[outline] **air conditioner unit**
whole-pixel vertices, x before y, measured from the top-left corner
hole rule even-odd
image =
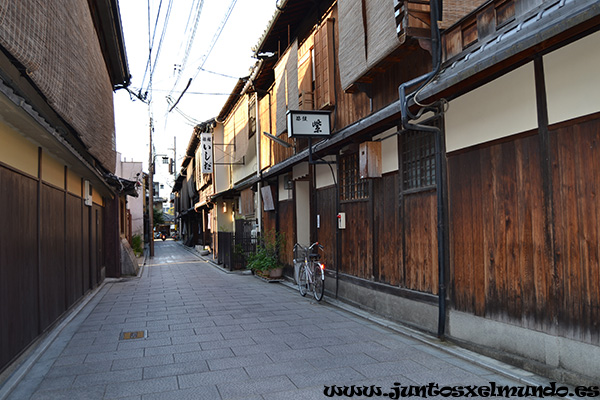
[[[84,184],[84,195],[83,193],[84,204],[87,206],[92,206],[93,201],[92,192],[92,187],[89,181],[85,179]]]

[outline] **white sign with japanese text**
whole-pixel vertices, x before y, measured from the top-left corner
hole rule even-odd
[[[330,111],[307,111],[289,110],[287,113],[287,119],[288,137],[329,137],[331,132],[330,125]]]
[[[200,137],[201,155],[201,166],[200,166],[202,174],[208,174],[213,173],[213,168],[212,133],[201,133]]]

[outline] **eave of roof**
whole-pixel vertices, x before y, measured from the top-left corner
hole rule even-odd
[[[123,88],[129,86],[131,77],[129,72],[125,46],[119,9],[118,0],[88,0],[88,2],[108,71],[114,89]]]
[[[523,15],[483,41],[484,42],[465,51],[445,65],[435,80],[423,89],[420,95],[421,100],[434,98],[439,94],[512,57],[517,57],[521,54],[526,54],[528,49],[533,49],[540,44],[600,16],[600,3],[596,0],[556,0],[545,2],[535,9]]]

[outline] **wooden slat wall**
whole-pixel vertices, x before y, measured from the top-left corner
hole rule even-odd
[[[558,306],[558,317],[560,333],[581,340],[589,340],[593,343],[600,343],[600,270],[600,232],[600,197],[600,158],[598,154],[600,138],[600,118],[580,124],[562,127],[550,132],[551,146],[551,155],[553,162],[553,188],[555,237],[555,268],[558,287],[556,295],[560,302]]]
[[[474,149],[450,156],[448,164],[452,269],[451,295],[454,307],[459,310],[540,330],[554,329],[557,320],[561,335],[598,344],[600,337],[597,322],[600,318],[600,274],[598,267],[600,260],[598,200],[596,194],[600,188],[599,160],[597,150],[600,138],[599,119],[579,125],[568,125],[551,131],[552,193],[544,193],[541,169],[540,144],[537,136],[518,137],[514,140]],[[553,205],[552,222],[546,217],[545,206],[549,202]]]
[[[85,265],[83,257],[84,255],[81,230],[83,217],[82,201],[80,197],[74,196],[69,194],[67,197],[67,230],[65,239],[67,251],[66,256],[66,267],[67,275],[66,279],[67,285],[67,306],[70,307],[83,295],[85,290],[82,266]]]
[[[287,265],[293,265],[293,247],[296,241],[296,237],[295,233],[296,229],[294,221],[295,221],[295,215],[294,200],[279,201],[279,232],[283,234],[285,239],[285,243],[280,253],[280,261]]]
[[[340,207],[341,211],[346,213],[346,229],[342,230],[341,235],[341,250],[340,271],[355,276],[366,279],[372,279],[373,248],[372,235],[373,235],[372,224],[370,217],[369,207],[370,203],[367,201],[356,201],[358,202],[342,203]]]
[[[320,228],[316,229],[316,234],[314,240],[319,242],[324,248],[321,260],[326,264],[326,268],[330,269],[335,269],[336,240],[337,220],[336,215],[335,186],[330,187],[317,190],[316,197],[315,213],[320,216]]]
[[[41,274],[40,278],[41,288],[41,312],[42,330],[47,328],[66,310],[65,297],[65,249],[64,245],[65,237],[64,192],[44,184],[42,188],[41,204],[42,202],[41,227],[42,244],[41,249]]]
[[[451,283],[455,308],[478,315],[505,320],[509,319],[521,321],[532,328],[549,316],[548,280],[551,269],[549,251],[544,235],[544,213],[542,205],[543,194],[541,181],[538,138],[534,135],[468,152],[449,158],[450,235],[453,258],[452,263],[454,273]]]
[[[380,282],[389,284],[395,286],[399,286],[403,281],[404,275],[401,268],[403,256],[401,221],[399,219],[398,172],[385,175],[380,179],[374,180],[374,229],[375,257],[373,269],[374,280]]]
[[[88,291],[99,283],[99,272],[104,263],[103,224],[104,208],[96,203],[91,207],[84,206],[82,198],[45,183],[40,184],[35,177],[26,176],[0,165],[0,208],[6,210],[5,225],[11,228],[0,231],[0,321],[10,321],[10,324],[0,324],[0,372],[40,334],[47,329]],[[41,189],[39,223],[38,218],[38,185]],[[90,214],[93,228],[89,229]],[[99,225],[96,230],[96,213]],[[38,246],[38,222],[40,231]]]
[[[38,322],[39,312],[38,308],[37,247],[37,213],[36,209],[37,187],[38,183],[33,179],[13,172],[0,165],[0,179],[2,190],[0,190],[0,209],[4,210],[3,221],[5,228],[0,231],[0,321],[4,321],[0,325],[0,371],[31,342],[35,339],[38,333]]]
[[[404,279],[404,287],[423,292],[437,294],[438,288],[437,233],[436,227],[437,223],[437,204],[435,191],[428,191],[403,196],[403,227],[402,232],[404,236],[404,257],[403,261]]]
[[[434,190],[403,196],[403,206],[398,194],[399,182],[398,171],[373,180],[373,200],[342,203],[339,208],[346,213],[346,229],[341,231],[341,249],[340,272],[377,282],[427,293],[438,294],[436,210],[436,195]],[[335,208],[335,188],[331,187],[317,190],[316,201],[316,213],[320,215],[321,228],[317,229],[317,240],[325,245],[325,261],[335,268],[335,250],[337,223]]]

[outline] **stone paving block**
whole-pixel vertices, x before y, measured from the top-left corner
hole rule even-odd
[[[115,371],[99,373],[85,374],[77,375],[72,387],[83,387],[99,385],[114,384],[118,382],[138,381],[142,379],[142,368],[138,368],[134,369],[130,369],[121,371]]]
[[[368,365],[376,362],[376,360],[362,353],[347,354],[340,356],[332,356],[323,349],[321,352],[321,357],[310,358],[308,361],[317,368],[321,369],[325,369],[357,365]]]
[[[217,385],[209,385],[207,386],[202,386],[186,389],[177,390],[172,392],[168,392],[148,394],[142,395],[142,400],[215,400],[221,398],[216,386]]]
[[[264,378],[272,376],[279,376],[283,373],[289,377],[297,374],[304,373],[317,372],[316,368],[306,360],[295,360],[293,361],[260,365],[254,365],[245,367],[246,372],[251,378],[256,379]]]
[[[351,384],[356,381],[365,379],[364,375],[349,367],[342,367],[333,369],[321,370],[314,372],[295,374],[289,377],[292,382],[299,388],[316,387],[324,387],[324,385],[335,385]]]
[[[288,345],[282,342],[276,342],[272,343],[268,343],[252,345],[240,346],[232,347],[231,349],[236,356],[243,356],[255,354],[263,354],[267,352],[280,351],[287,351],[291,349]]]
[[[125,320],[126,323],[131,324],[139,323],[144,325],[146,327],[148,322],[162,321],[166,321],[169,317],[166,315],[160,316],[156,315],[146,315],[142,316],[138,316],[126,317]]]
[[[223,399],[247,399],[252,395],[259,395],[296,389],[296,386],[285,376],[281,376],[277,377],[272,377],[265,379],[260,379],[242,382],[238,382],[232,381],[228,383],[222,383],[217,385],[219,392]]]
[[[243,329],[248,330],[245,328],[248,324],[249,325],[261,324],[261,322],[258,318],[250,317],[243,317],[239,318],[233,317],[232,318],[231,320],[213,321],[217,326],[225,326],[238,325],[242,326]]]
[[[172,354],[189,352],[196,351],[200,350],[200,343],[186,343],[182,344],[166,346],[146,348],[144,350],[144,356],[148,356],[166,354]]]
[[[273,329],[277,330],[279,328],[286,328],[290,326],[286,323],[288,322],[280,321],[276,321],[272,322],[264,323],[257,322],[259,323],[240,324],[245,331],[257,330],[262,329]]]
[[[221,334],[224,339],[230,339],[251,338],[257,342],[259,342],[263,337],[266,341],[270,337],[274,337],[275,335],[273,332],[267,329],[256,330],[250,331],[252,332],[245,331],[240,327],[232,326],[228,326],[234,328],[239,328],[239,330],[235,329],[230,330],[228,329],[222,329],[224,327],[218,327],[222,330]]]
[[[153,394],[175,391],[179,389],[176,377],[165,377],[163,378],[158,378],[145,380],[141,380],[129,382],[124,382],[117,385],[107,385],[105,396],[108,398],[115,398],[138,395]]]
[[[139,368],[171,364],[175,362],[175,358],[173,354],[162,355],[150,356],[138,358],[124,359],[116,360],[112,361],[111,370],[116,371],[125,370],[135,368]]]
[[[76,338],[72,338],[69,343],[70,346],[91,346],[93,345],[95,341],[95,337],[90,335],[91,336],[85,336]]]
[[[71,375],[55,377],[47,377],[43,380],[38,388],[39,391],[47,391],[58,390],[71,387],[75,380],[75,376],[71,374]]]
[[[187,374],[210,371],[209,370],[206,360],[197,360],[192,362],[180,362],[150,367],[145,367],[143,370],[143,378],[146,379]]]
[[[372,343],[372,348],[365,348],[364,353],[380,362],[404,360],[408,358],[412,359],[414,358],[418,359],[419,357],[415,355],[415,350],[407,346],[396,349],[388,349],[378,343]],[[345,351],[341,347],[329,349],[327,350],[335,354]],[[360,344],[344,345],[351,349],[355,349],[360,347]],[[381,348],[377,347],[381,346]]]
[[[310,348],[312,349],[290,350],[288,351],[270,352],[267,353],[270,358],[275,362],[282,362],[300,359],[310,359],[319,358],[323,356],[325,350],[318,348]]]
[[[219,333],[205,334],[201,334],[199,335],[194,333],[193,335],[185,335],[187,334],[179,335],[175,335],[171,337],[172,344],[177,345],[177,344],[194,343],[208,342],[212,341],[223,340],[223,336]]]
[[[265,394],[261,396],[265,400],[295,400],[299,399],[306,400],[322,400],[328,398],[324,396],[322,388],[307,388],[303,389],[297,389],[289,391],[283,391]]]
[[[77,354],[79,355],[65,356],[59,356],[53,365],[58,367],[61,366],[76,365],[80,365],[84,363],[87,356],[87,354]]]
[[[427,368],[411,360],[400,360],[402,361],[376,363],[353,366],[354,368],[366,377],[380,377],[400,375],[405,376],[410,373],[410,374],[417,375],[430,372]]]
[[[302,335],[302,337],[298,337],[290,340],[286,336],[285,343],[287,344],[293,349],[305,349],[319,347],[325,347],[328,351],[331,346],[339,345],[344,342],[336,337],[326,337],[315,339],[311,339],[307,338]]]
[[[153,339],[145,338],[138,338],[140,339],[135,339],[121,340],[118,344],[118,351],[124,350],[133,349],[147,348],[167,346],[173,344],[171,338],[159,338]]]
[[[191,352],[185,353],[174,354],[175,362],[191,362],[197,360],[209,360],[214,359],[227,358],[235,356],[230,348],[219,348],[219,349],[200,351]]]
[[[339,344],[331,344],[327,345],[326,350],[333,355],[336,356],[355,353],[363,353],[368,355],[378,361],[390,361],[397,360],[402,353],[398,352],[392,352],[384,346],[374,342],[365,342],[345,343],[339,338],[334,338],[340,342]]]
[[[259,344],[280,343],[288,344],[299,342],[304,342],[311,339],[309,339],[301,333],[276,333],[271,330],[266,334],[258,334],[263,331],[251,331],[247,332],[249,337],[251,337],[255,342]]]
[[[55,362],[52,368],[46,375],[47,378],[54,378],[66,376],[70,376],[75,377],[76,375],[108,372],[111,371],[113,361],[105,361],[101,362],[84,364],[64,365],[59,365]]]
[[[30,400],[71,400],[75,399],[80,400],[104,400],[105,386],[91,386],[93,387],[78,388],[54,390],[40,391],[34,393]]]
[[[144,349],[134,349],[130,350],[126,350],[110,352],[101,353],[97,353],[87,354],[84,363],[93,363],[101,361],[114,360],[132,358],[138,357],[140,358],[144,356]]]
[[[250,338],[246,337],[246,338],[223,340],[207,342],[200,343],[200,347],[204,350],[210,350],[222,348],[228,348],[233,346],[252,345],[256,344],[256,342]]]
[[[227,358],[206,360],[211,371],[226,369],[230,369],[239,367],[267,365],[273,362],[266,354],[262,353],[263,354],[254,354],[246,356],[239,356]]]

